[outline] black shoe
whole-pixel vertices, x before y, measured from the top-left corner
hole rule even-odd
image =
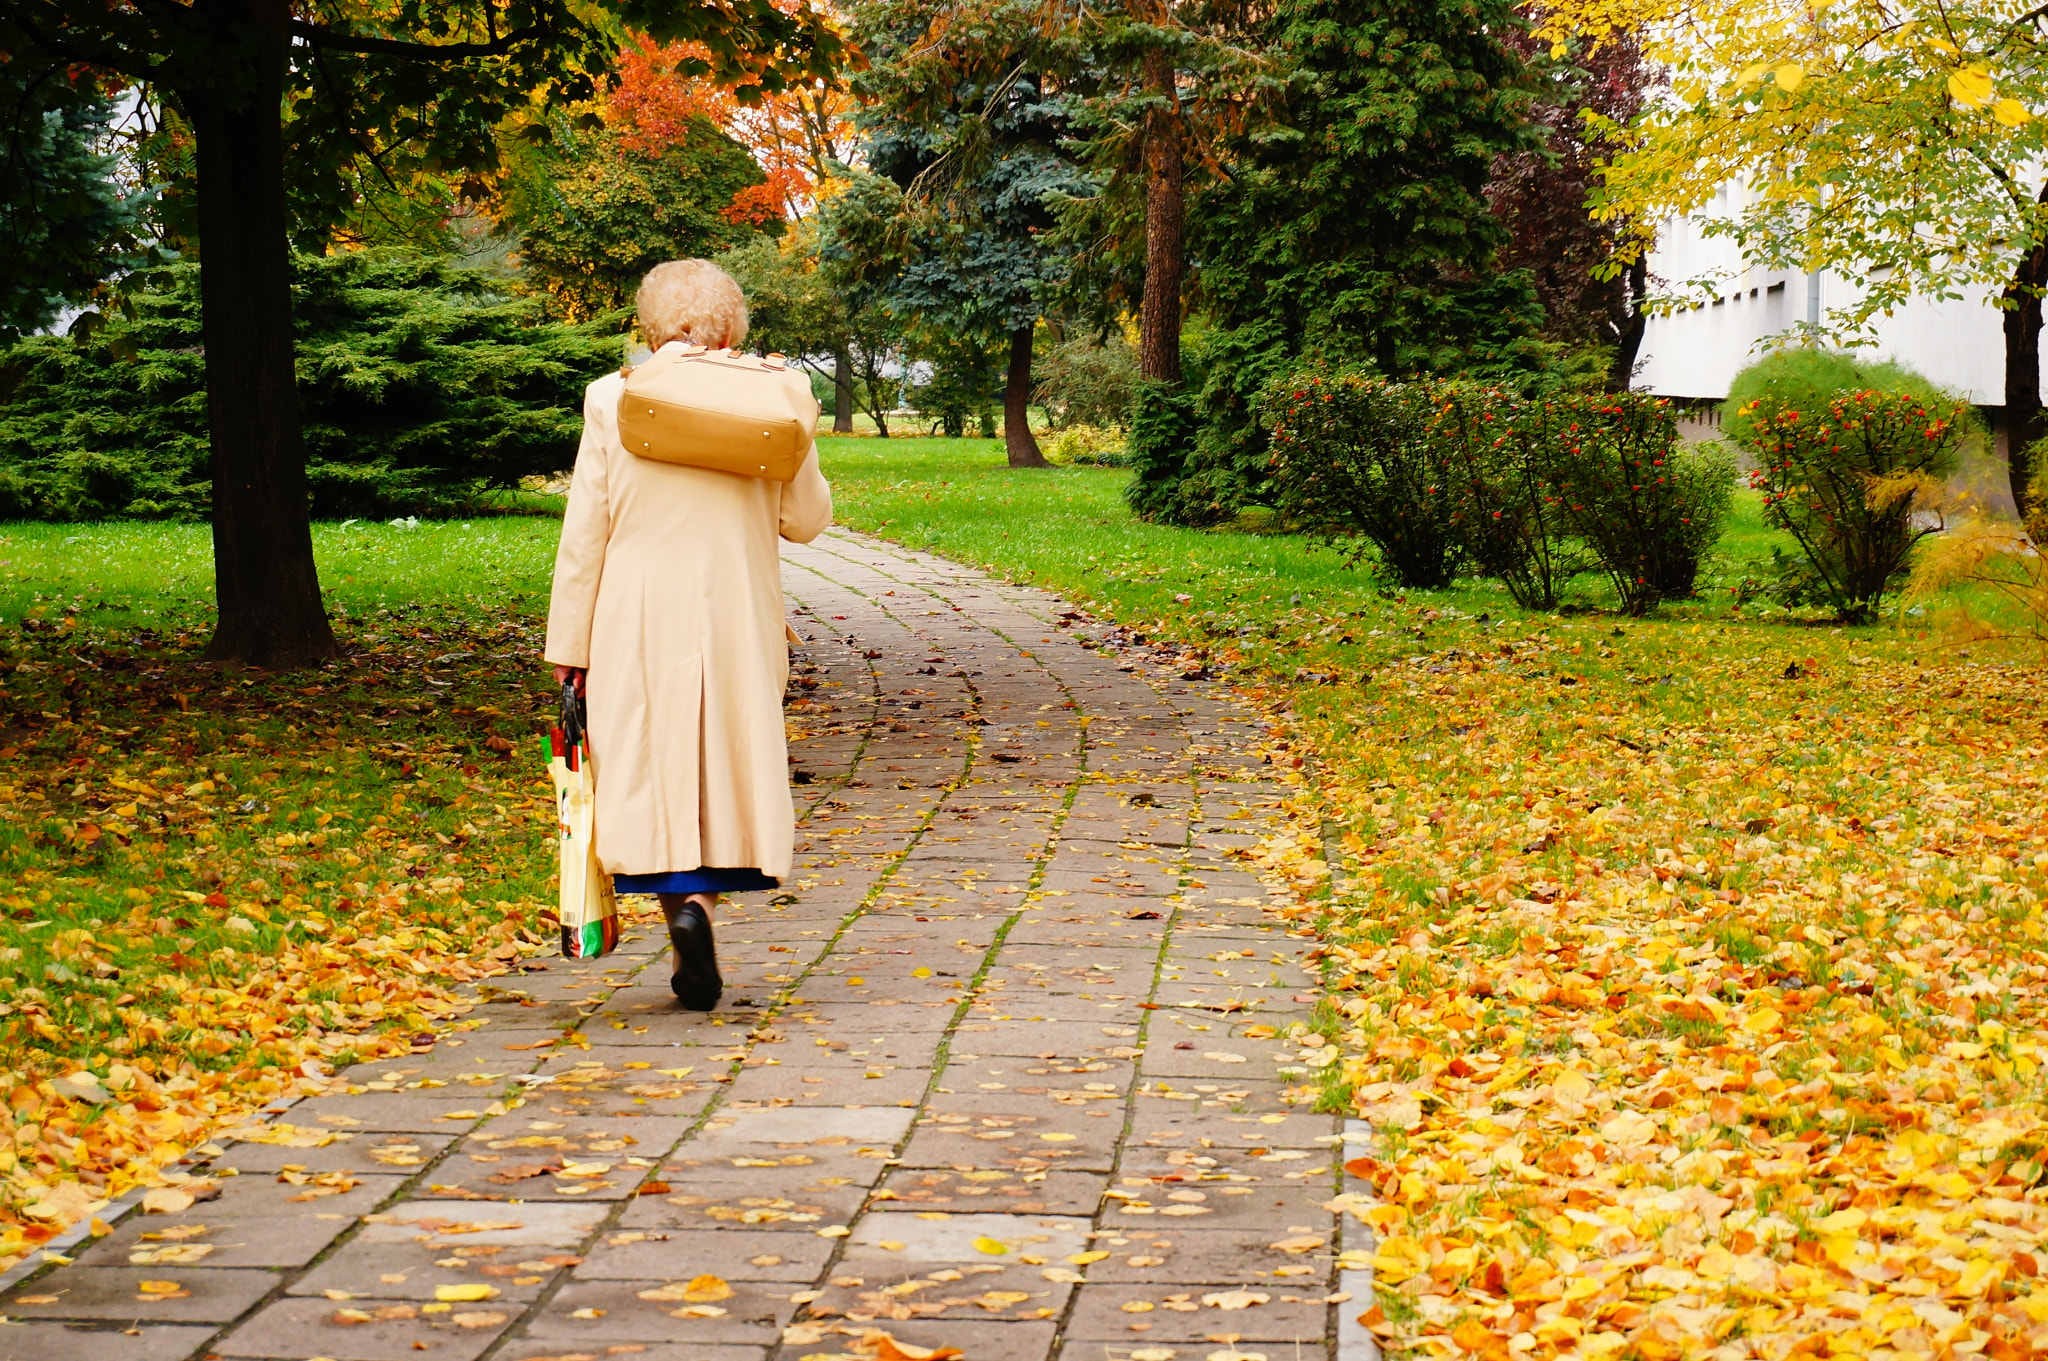
[[[686,1009],[708,1012],[715,1008],[722,995],[723,985],[717,964],[715,944],[711,922],[698,904],[684,904],[668,930],[679,962],[671,981],[672,991]]]

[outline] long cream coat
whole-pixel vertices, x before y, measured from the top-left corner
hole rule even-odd
[[[584,426],[556,561],[545,655],[555,665],[586,666],[598,857],[608,872],[636,874],[714,867],[753,867],[780,879],[790,872],[794,822],[781,703],[788,668],[777,538],[808,543],[831,522],[831,498],[813,447],[794,482],[785,484],[645,460],[628,453],[618,438],[616,416],[624,378],[613,373],[588,385]],[[808,380],[794,370],[787,380],[809,400]]]

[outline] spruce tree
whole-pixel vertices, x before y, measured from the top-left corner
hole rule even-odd
[[[1189,525],[1217,522],[1259,494],[1265,448],[1254,409],[1256,393],[1272,376],[1305,363],[1353,364],[1390,376],[1453,372],[1500,374],[1528,366],[1542,351],[1531,337],[1542,316],[1527,275],[1493,268],[1505,235],[1483,193],[1495,156],[1531,145],[1524,67],[1499,36],[1516,21],[1504,0],[1389,0],[1367,7],[1336,0],[1281,0],[1271,11],[1258,42],[1276,74],[1269,105],[1221,148],[1224,169],[1190,209],[1192,244],[1213,327],[1196,354],[1196,382],[1184,393],[1156,386],[1141,400],[1133,443],[1139,469],[1129,495],[1139,513]]]

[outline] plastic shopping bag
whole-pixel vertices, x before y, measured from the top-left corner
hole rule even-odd
[[[551,733],[549,766],[557,800],[560,865],[559,912],[562,952],[568,958],[598,957],[615,949],[619,939],[619,922],[611,878],[598,862],[594,842],[594,782],[585,723],[584,701],[574,693],[573,683],[563,685],[561,722]]]

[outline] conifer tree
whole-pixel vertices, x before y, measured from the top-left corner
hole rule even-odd
[[[1524,67],[1498,36],[1515,19],[1501,0],[1393,0],[1367,8],[1334,0],[1280,0],[1255,41],[1275,76],[1268,108],[1218,149],[1224,169],[1190,208],[1191,244],[1214,329],[1201,360],[1200,387],[1183,395],[1156,388],[1140,406],[1133,445],[1138,471],[1129,495],[1139,513],[1193,525],[1221,520],[1258,492],[1264,448],[1253,410],[1255,394],[1272,375],[1305,360],[1363,365],[1390,376],[1447,371],[1513,371],[1539,353],[1530,336],[1542,317],[1527,276],[1493,269],[1505,232],[1489,211],[1483,192],[1494,157],[1531,144]]]

